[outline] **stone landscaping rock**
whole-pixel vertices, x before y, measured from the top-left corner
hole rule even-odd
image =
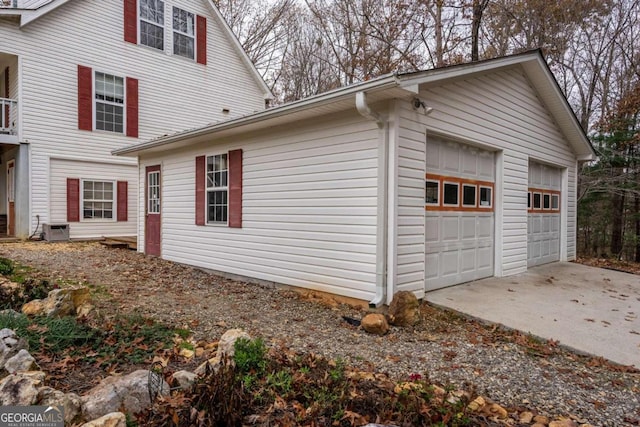
[[[389,308],[388,315],[389,323],[395,326],[412,326],[418,323],[420,316],[419,308],[420,304],[414,293],[407,291],[400,291],[395,294]]]
[[[92,421],[81,425],[81,427],[126,427],[126,414],[119,412],[112,412]]]
[[[7,328],[0,330],[0,369],[3,369],[8,361],[22,350],[26,350],[28,347],[27,341],[23,339],[18,338],[13,330]]]
[[[175,381],[179,385],[181,389],[188,389],[193,386],[196,380],[197,376],[196,374],[185,370],[181,370],[174,373],[172,377]]]
[[[40,300],[33,300],[23,305],[22,312],[26,315],[42,315],[51,317],[56,316],[64,316],[76,314],[76,309],[88,303],[89,297],[89,289],[85,287],[74,288],[56,289],[49,292],[47,298]]]
[[[0,381],[0,406],[28,406],[36,403],[38,396],[38,388],[42,386],[46,375],[42,372],[22,372],[17,374],[9,375]]]
[[[389,326],[386,319],[384,315],[377,313],[370,313],[365,316],[362,320],[361,327],[367,332],[372,334],[383,335],[387,333],[389,329]]]
[[[148,387],[148,382],[149,370],[139,370],[124,376],[114,376],[106,378],[97,386],[92,389],[85,395],[81,397],[83,404],[82,412],[85,419],[96,419],[104,415],[123,409],[127,412],[136,413],[141,411],[151,405]],[[160,393],[164,395],[169,395],[169,386],[163,380]]]
[[[533,418],[533,413],[528,411],[524,412],[522,412],[519,417],[519,422],[522,424],[529,424],[532,422]]]
[[[244,331],[240,329],[231,329],[224,333],[220,339],[218,346],[217,352],[217,356],[221,359],[224,355],[232,359],[236,351],[234,347],[237,340],[241,338],[251,340],[250,335]]]
[[[16,354],[6,361],[4,367],[8,372],[12,374],[17,372],[30,371],[36,371],[41,369],[37,364],[36,361],[26,349],[22,349]]]
[[[44,406],[62,406],[64,409],[64,419],[65,423],[70,425],[80,421],[77,419],[81,412],[82,402],[79,396],[74,393],[65,393],[46,386],[38,390],[37,404]]]

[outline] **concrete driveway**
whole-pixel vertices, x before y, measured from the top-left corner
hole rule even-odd
[[[640,366],[640,276],[572,263],[553,263],[529,269],[523,274],[502,278],[490,278],[426,293],[426,299],[431,303],[458,311],[480,319],[496,323],[543,338],[557,340],[563,345],[584,353],[601,356],[619,364]]]

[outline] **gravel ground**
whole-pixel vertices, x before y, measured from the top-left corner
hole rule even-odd
[[[412,373],[426,374],[432,381],[467,388],[474,387],[477,392],[509,408],[529,409],[550,416],[572,416],[576,420],[602,426],[640,426],[640,374],[593,358],[586,358],[546,344],[535,346],[523,336],[461,317],[426,304],[422,305],[423,320],[414,328],[394,328],[384,337],[373,336],[344,322],[342,316],[361,318],[366,310],[314,295],[226,279],[197,269],[146,256],[129,250],[106,248],[96,243],[30,243],[0,243],[0,255],[35,268],[43,277],[70,282],[84,282],[94,286],[97,309],[109,314],[138,312],[175,326],[188,327],[198,339],[215,340],[228,329],[240,327],[274,345],[284,344],[294,350],[313,352],[331,358],[342,358],[354,365],[387,373],[397,379],[407,378]]]

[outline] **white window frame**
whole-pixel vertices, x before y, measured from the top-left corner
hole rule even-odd
[[[162,13],[162,22],[160,23],[155,22],[141,16],[141,1],[143,0],[138,0],[137,5],[138,32],[139,45],[148,47],[155,50],[164,51],[165,49],[165,23],[166,19],[165,14],[165,4],[164,0],[154,0],[155,3],[161,5]],[[162,29],[162,48],[157,47],[142,43],[142,22],[156,27]]]
[[[126,105],[127,94],[126,85],[126,77],[98,70],[94,70],[92,83],[93,107],[93,127],[94,131],[104,132],[126,135],[127,112]],[[122,105],[117,102],[104,99],[105,100],[100,100],[97,98],[96,81],[97,74],[100,74],[118,79],[122,79],[123,94],[122,97]],[[122,108],[122,130],[121,132],[114,130],[98,129],[97,111],[97,107],[99,103],[102,104],[109,105]]]
[[[159,215],[161,210],[160,203],[161,205],[160,182],[160,172],[161,171],[157,170],[147,172],[147,210],[146,214]],[[151,188],[157,188],[157,197],[152,199],[151,195]],[[151,179],[151,175],[157,176],[155,183],[152,183]],[[152,207],[152,202],[158,202],[153,205],[153,210]]]
[[[493,193],[494,189],[493,186],[485,185],[479,185],[478,192],[478,207],[484,209],[492,209],[493,207]],[[483,189],[488,190],[489,192],[489,197],[490,195],[488,202],[490,203],[487,205],[482,205],[482,199],[481,195]]]
[[[173,6],[171,19],[172,25],[172,55],[181,57],[195,61],[196,55],[196,19],[196,15],[193,13],[175,6]],[[192,56],[188,56],[184,54],[176,52],[176,35],[177,35],[191,39],[193,42]],[[191,26],[193,31],[193,35],[176,28],[176,19],[175,15],[176,11],[187,14],[187,18],[191,17]]]
[[[559,211],[560,209],[560,195],[558,194],[552,194],[551,197],[551,210],[555,211]],[[555,208],[554,205],[554,199],[555,201]]]
[[[425,182],[425,205],[430,206],[440,206],[440,194],[441,188],[440,181],[438,180],[430,179],[426,179]],[[426,197],[426,193],[427,183],[434,183],[437,185],[437,189],[436,194],[437,202],[433,203],[434,202],[427,202]]]
[[[474,208],[477,207],[478,203],[478,198],[479,194],[477,186],[473,184],[463,183],[462,182],[461,191],[461,199],[462,207],[470,208]],[[474,189],[474,200],[473,204],[465,204],[464,199],[465,194],[464,191],[465,187],[472,188]]]
[[[15,160],[11,159],[13,160],[8,161],[7,166],[8,173],[7,182],[7,201],[10,203],[15,203]]]
[[[229,210],[229,162],[228,153],[225,152],[206,156],[205,165],[205,214],[206,224],[211,225],[222,225],[226,226],[228,224]],[[226,210],[224,221],[211,220],[209,216],[209,202],[210,194],[214,193],[226,193],[226,203],[219,205],[214,204],[214,206],[224,206]],[[226,169],[215,169],[216,164],[215,159],[217,157],[225,157]],[[225,179],[217,186],[215,182],[215,173],[224,173]],[[213,168],[210,172],[209,165],[209,159],[213,159],[212,164]],[[214,178],[210,179],[210,173],[214,174]]]
[[[540,192],[533,192],[532,209],[535,210],[541,210],[542,208],[542,193]],[[536,205],[535,200],[537,194],[539,197],[539,202],[537,208]]]
[[[443,181],[442,186],[442,206],[451,207],[459,207],[461,202],[460,193],[460,183],[456,182],[447,181]],[[457,189],[457,203],[455,204],[450,203],[446,203],[445,199],[446,187],[448,185],[455,185]]]
[[[94,178],[81,178],[80,193],[80,218],[82,222],[117,222],[117,182],[113,180]],[[112,186],[112,200],[104,199],[89,199],[87,200],[96,203],[112,203],[112,218],[106,218],[103,217],[99,218],[86,218],[85,215],[85,192],[85,184],[88,182],[93,182],[110,183]],[[104,209],[102,209],[103,213],[104,216]]]

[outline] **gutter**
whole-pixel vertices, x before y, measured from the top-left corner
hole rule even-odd
[[[384,120],[379,113],[372,111],[367,102],[366,94],[363,90],[356,93],[356,110],[365,118],[375,122],[379,129],[378,152],[378,193],[376,235],[376,293],[374,299],[369,302],[370,307],[378,307],[386,301],[387,249],[386,242],[387,230],[387,195],[388,191],[387,184],[389,135],[388,122]]]

